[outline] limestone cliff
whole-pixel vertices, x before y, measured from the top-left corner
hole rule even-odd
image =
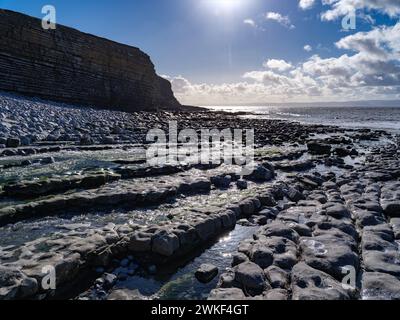
[[[41,26],[41,20],[22,14],[6,10],[0,9],[0,90],[9,91],[56,101],[94,106],[111,109],[128,111],[164,109],[175,109],[181,107],[172,92],[170,83],[156,74],[154,66],[149,57],[137,48],[115,42],[60,25],[54,30],[44,30]]]

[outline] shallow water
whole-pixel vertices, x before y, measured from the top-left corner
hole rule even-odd
[[[235,229],[223,236],[213,245],[188,262],[182,262],[182,267],[167,269],[160,269],[156,277],[148,276],[137,276],[129,277],[127,280],[118,282],[115,289],[127,288],[132,290],[138,289],[141,294],[155,299],[164,300],[203,300],[207,298],[211,290],[215,288],[219,277],[215,277],[210,283],[206,284],[201,283],[195,278],[194,274],[201,264],[208,263],[212,264],[218,267],[220,276],[231,264],[232,260],[232,254],[236,251],[238,246],[241,241],[252,236],[258,227],[248,227],[237,225]]]
[[[0,227],[0,247],[5,247],[9,245],[20,246],[27,242],[43,237],[58,237],[72,230],[79,231],[84,231],[89,229],[102,228],[111,223],[118,225],[122,225],[126,223],[133,223],[143,225],[156,224],[160,222],[168,220],[168,216],[172,215],[176,215],[180,213],[189,214],[193,211],[226,205],[250,195],[259,188],[265,188],[266,184],[260,186],[250,182],[248,190],[239,190],[235,187],[231,187],[229,191],[217,189],[213,190],[209,193],[189,196],[181,196],[169,202],[156,206],[149,206],[145,208],[129,209],[125,209],[121,208],[108,210],[94,210],[80,214],[74,215],[74,212],[31,220],[23,221]]]
[[[22,167],[14,167],[7,169],[1,169],[0,174],[0,183],[8,181],[26,179],[42,179],[48,177],[66,176],[74,174],[79,174],[90,169],[94,170],[99,169],[111,169],[118,166],[113,160],[120,160],[144,158],[145,154],[143,148],[133,148],[125,151],[120,149],[92,151],[62,151],[55,153],[38,154],[30,156],[19,156],[0,159],[0,165],[27,160],[32,161],[49,157],[53,157],[56,162],[48,165],[38,164],[34,164]]]

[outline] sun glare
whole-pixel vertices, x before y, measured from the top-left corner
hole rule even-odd
[[[215,4],[215,6],[220,8],[227,9],[227,10],[230,9],[237,7],[240,3],[240,0],[214,0]]]
[[[244,0],[206,0],[207,4],[210,8],[216,12],[221,13],[227,13],[232,12],[238,9],[242,4]]]

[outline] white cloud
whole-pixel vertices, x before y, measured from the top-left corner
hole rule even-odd
[[[289,63],[284,60],[270,59],[265,62],[264,62],[263,66],[270,69],[274,69],[280,71],[285,71],[293,67],[292,64]]]
[[[252,27],[257,27],[257,26],[254,20],[252,19],[245,19],[243,22],[244,24],[249,25]]]
[[[369,14],[367,14],[363,12],[358,12],[357,14],[357,18],[359,18],[363,20],[364,22],[369,24],[373,26],[374,25],[376,24],[376,20]]]
[[[331,21],[346,15],[350,12],[357,10],[364,9],[368,11],[375,10],[388,15],[392,17],[396,17],[400,12],[400,0],[322,0],[322,3],[331,7],[331,8],[322,14],[322,20]]]
[[[279,13],[275,12],[267,12],[265,16],[265,19],[275,21],[284,26],[290,29],[294,29],[295,27],[291,22],[289,17],[288,16],[284,16]]]
[[[299,7],[304,10],[310,9],[315,3],[316,0],[300,0],[299,3]]]
[[[354,51],[364,52],[370,55],[376,56],[384,58],[400,59],[400,23],[397,23],[394,27],[386,27],[386,26],[375,28],[371,31],[367,32],[360,32],[343,38],[336,43],[336,46],[341,49],[353,50]]]
[[[337,48],[348,51],[337,57],[322,58],[317,54],[294,66],[284,60],[270,59],[263,64],[267,69],[251,70],[243,73],[243,82],[216,84],[194,84],[180,75],[174,78],[166,77],[171,81],[173,89],[177,97],[182,103],[199,105],[206,104],[219,104],[260,102],[299,101],[321,101],[400,98],[400,21],[392,27],[379,27],[367,32],[359,32],[342,38],[335,44]],[[286,71],[283,75],[280,71]]]
[[[308,52],[311,52],[313,50],[312,46],[307,44],[307,45],[304,46],[303,49]]]

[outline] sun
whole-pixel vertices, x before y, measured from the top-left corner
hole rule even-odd
[[[228,10],[237,8],[240,4],[241,0],[213,0],[214,4],[215,2],[215,7],[218,8]]]
[[[230,13],[235,11],[240,8],[243,3],[244,0],[206,0],[207,6],[216,12],[221,13]]]

